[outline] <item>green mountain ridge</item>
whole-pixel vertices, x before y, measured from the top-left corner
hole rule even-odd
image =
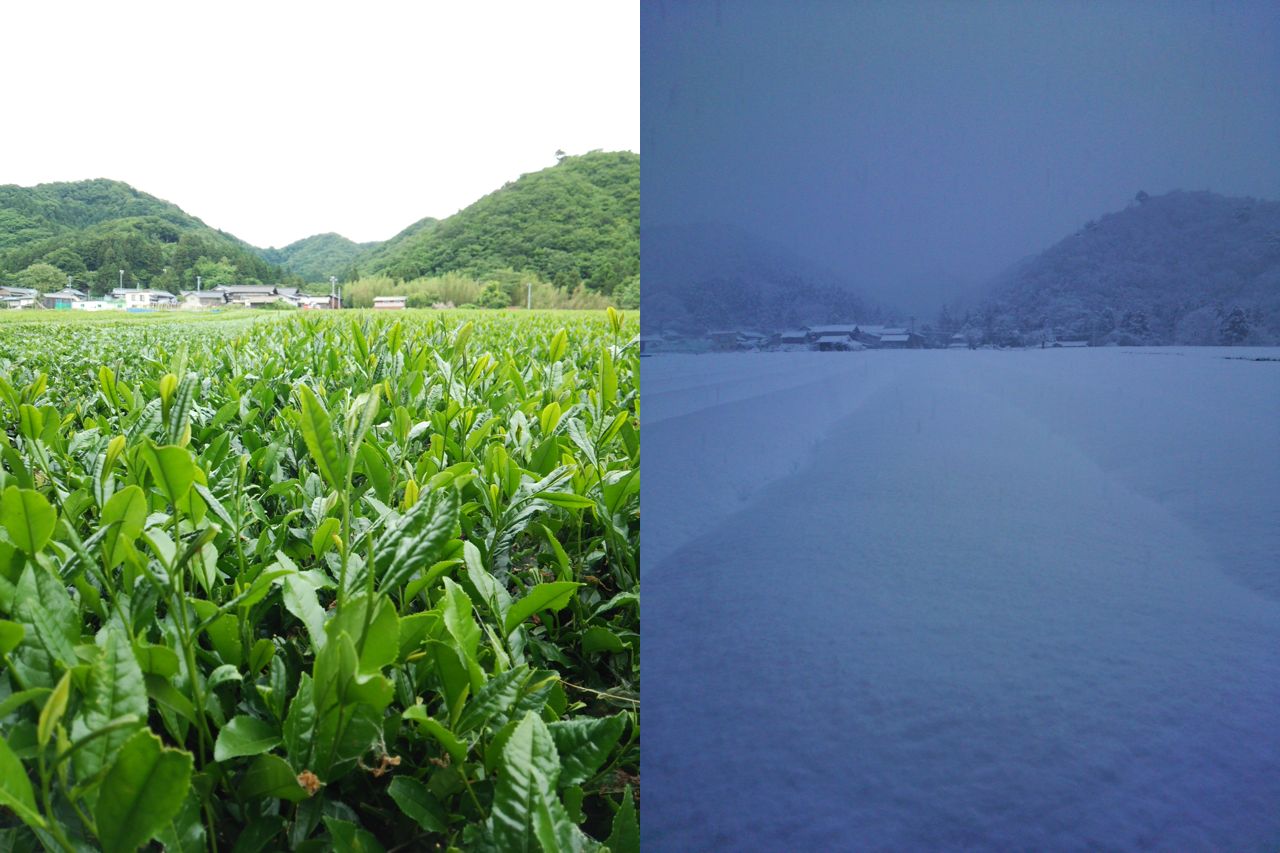
[[[380,273],[404,280],[452,271],[468,271],[482,276],[497,269],[528,270],[565,289],[584,283],[589,289],[608,294],[625,282],[639,277],[640,156],[630,152],[593,152],[563,159],[555,166],[525,175],[438,223],[419,223],[370,251],[362,262],[364,272]]]
[[[198,275],[204,284],[268,282],[326,282],[331,275],[348,281],[370,273],[403,280],[459,272],[480,278],[517,273],[548,282],[567,290],[580,286],[607,295],[622,285],[639,291],[639,155],[629,152],[592,152],[562,159],[554,166],[524,175],[442,221],[426,216],[384,242],[358,243],[332,232],[309,236],[281,248],[259,248],[212,228],[175,205],[117,181],[104,179],[43,184],[34,187],[0,186],[0,280],[50,289],[67,276],[99,293],[115,286],[123,269],[125,282],[174,290],[194,287]]]
[[[249,282],[276,279],[281,271],[261,257],[259,250],[229,234],[210,227],[173,204],[137,190],[122,182],[104,179],[43,184],[34,187],[0,186],[0,275],[19,273],[35,265],[48,265],[99,291],[117,285],[121,269],[127,282],[171,289],[195,285],[195,276],[210,272]]]
[[[325,281],[331,276],[349,278],[359,259],[365,251],[380,244],[376,242],[357,243],[337,233],[329,232],[304,238],[279,249],[271,248],[260,251],[266,261],[300,277],[309,282]]]

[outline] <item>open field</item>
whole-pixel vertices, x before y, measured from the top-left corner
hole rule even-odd
[[[1275,349],[1113,349],[674,356],[644,358],[646,643],[646,849],[1274,849],[1280,838],[1280,363],[1236,359],[1280,356]]]
[[[636,849],[639,685],[638,632],[639,432],[635,317],[576,312],[360,312],[0,316],[0,464],[0,848],[131,850],[153,838],[172,850],[233,849],[570,849],[608,841],[614,850]]]

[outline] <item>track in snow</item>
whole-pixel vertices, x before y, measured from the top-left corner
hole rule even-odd
[[[859,353],[808,384],[802,355],[793,382],[779,380],[780,357],[758,356],[775,384],[761,396],[669,414],[645,426],[645,804],[644,849],[1274,849],[1280,840],[1280,601],[1275,544],[1280,541],[1280,365],[1222,360],[1207,352],[1109,351],[1059,353]],[[750,466],[762,434],[774,435],[773,481],[741,491],[736,465]],[[650,495],[692,480],[710,512],[702,530],[688,525],[696,506]],[[743,378],[707,356],[719,383]]]

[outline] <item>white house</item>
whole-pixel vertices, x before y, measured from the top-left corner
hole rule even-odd
[[[72,303],[71,308],[74,310],[94,312],[98,311],[115,310],[123,310],[124,304],[117,300],[106,299],[98,300],[91,300],[88,299]]]
[[[146,310],[159,307],[172,307],[177,305],[178,301],[177,297],[168,291],[148,289],[116,289],[113,293],[121,293],[126,310]]]

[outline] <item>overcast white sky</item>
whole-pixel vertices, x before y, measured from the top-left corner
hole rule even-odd
[[[310,235],[333,230],[357,241],[384,240],[423,216],[445,217],[522,174],[555,164],[554,151],[639,150],[639,9],[634,0],[542,3],[366,2],[332,6],[320,3],[4,2],[0,7],[0,109],[0,185],[111,177],[174,203],[196,217],[259,246],[281,246]]]

